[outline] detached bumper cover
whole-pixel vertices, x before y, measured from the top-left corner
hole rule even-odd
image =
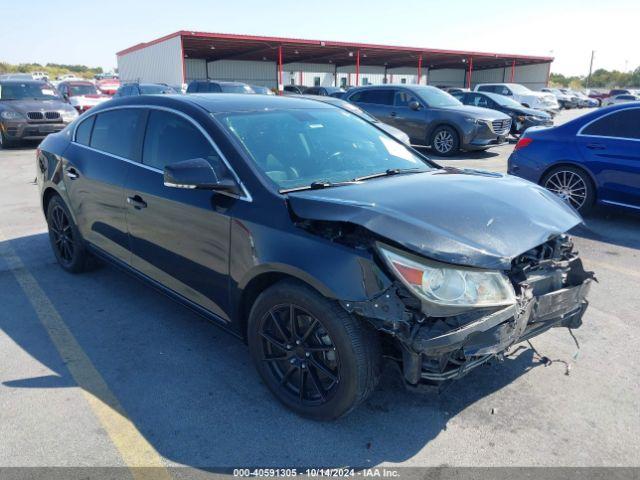
[[[438,355],[460,349],[468,356],[495,354],[505,350],[517,341],[521,341],[554,326],[565,326],[576,328],[581,325],[581,319],[587,305],[586,299],[591,285],[591,280],[587,280],[583,285],[564,289],[544,295],[521,301],[519,305],[508,307],[440,335],[431,336],[432,329],[421,329],[412,344],[414,351],[429,355]]]

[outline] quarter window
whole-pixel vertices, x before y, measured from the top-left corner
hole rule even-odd
[[[599,119],[587,126],[582,132],[583,135],[603,136],[608,137],[636,139],[640,139],[640,109],[627,109],[616,112]]]
[[[200,158],[207,160],[214,166],[220,163],[220,159],[212,145],[194,125],[185,119],[172,113],[152,109],[149,116],[144,142],[142,163],[149,166],[162,170],[169,164],[191,159]]]
[[[139,141],[141,137],[141,132],[144,122],[145,111],[142,109],[119,109],[98,114],[94,123],[91,139],[90,146],[98,150],[109,153],[128,159],[135,160],[139,160]]]
[[[91,133],[94,123],[96,116],[91,116],[86,120],[82,121],[78,126],[76,130],[76,142],[83,145],[88,146],[90,142]]]

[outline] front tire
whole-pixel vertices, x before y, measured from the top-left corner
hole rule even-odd
[[[460,144],[459,136],[456,130],[449,126],[441,126],[436,128],[431,137],[430,145],[433,151],[439,155],[444,156],[450,156],[459,152]]]
[[[16,145],[15,141],[12,139],[8,138],[5,133],[1,130],[0,131],[0,150],[2,149],[9,148]]]
[[[78,273],[92,269],[96,264],[95,260],[86,249],[84,242],[76,225],[67,207],[61,197],[55,195],[49,202],[47,210],[47,220],[50,242],[56,259],[62,268],[71,273]]]
[[[553,169],[546,174],[541,181],[541,185],[555,194],[577,210],[582,214],[586,213],[592,208],[595,201],[595,189],[590,177],[585,171],[580,168],[569,166],[561,166]]]
[[[286,280],[278,283],[267,289],[258,297],[251,310],[248,323],[248,339],[249,349],[257,369],[263,380],[279,401],[299,415],[317,420],[332,420],[348,413],[369,396],[377,385],[380,373],[381,355],[378,334],[370,327],[344,310],[337,302],[327,299],[309,287],[299,282]]]

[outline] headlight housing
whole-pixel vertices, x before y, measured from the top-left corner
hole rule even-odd
[[[391,247],[379,245],[378,248],[387,264],[393,272],[403,283],[407,287],[422,300],[442,311],[443,307],[458,309],[513,305],[516,301],[515,291],[508,277],[501,272],[450,265],[414,256]]]
[[[76,118],[78,117],[78,112],[74,109],[72,110],[65,110],[61,112],[61,116],[64,122],[65,121],[72,121]]]
[[[5,110],[1,112],[0,113],[0,117],[3,119],[7,120],[11,120],[24,119],[25,117],[24,115],[18,112],[10,110]]]

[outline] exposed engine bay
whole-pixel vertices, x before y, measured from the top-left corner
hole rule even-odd
[[[395,283],[381,295],[368,302],[344,302],[343,306],[349,311],[367,319],[378,329],[393,336],[401,355],[402,371],[406,381],[414,385],[423,381],[438,382],[459,378],[474,368],[495,357],[500,357],[515,343],[529,339],[553,327],[578,328],[588,304],[586,299],[594,274],[585,270],[567,235],[562,235],[516,257],[509,275],[517,295],[517,304],[508,307],[481,309],[446,317],[430,317],[420,309],[420,302],[413,298],[400,282]]]

